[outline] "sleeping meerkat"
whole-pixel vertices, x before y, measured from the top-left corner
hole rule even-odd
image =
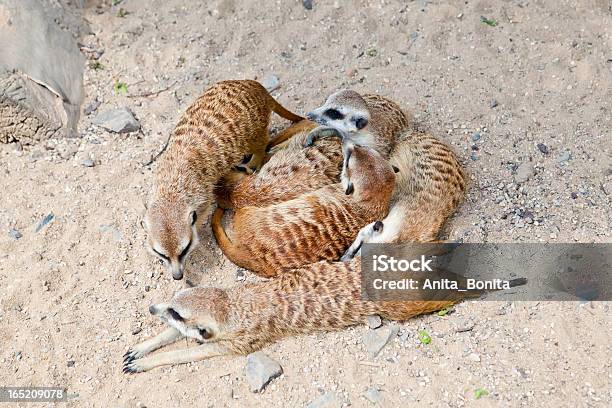
[[[242,355],[254,352],[285,337],[340,329],[345,327],[364,323],[367,316],[377,314],[386,319],[404,321],[419,315],[437,311],[450,306],[463,298],[476,297],[484,292],[480,291],[458,292],[450,293],[444,300],[426,301],[372,301],[362,298],[361,287],[361,262],[357,258],[348,262],[336,262],[322,261],[302,268],[291,270],[272,280],[235,286],[226,290],[200,287],[184,289],[176,293],[169,303],[151,305],[149,311],[160,318],[170,326],[165,331],[131,348],[125,353],[123,361],[123,373],[144,372],[160,366],[188,363],[222,355]],[[149,355],[153,351],[184,338],[195,339],[200,345],[191,348]],[[511,287],[526,283],[521,278],[510,282]]]
[[[323,106],[310,113],[310,117],[318,123],[327,126],[319,128],[315,122],[306,120],[292,125],[279,134],[270,144],[272,154],[269,160],[258,173],[246,176],[236,184],[222,182],[217,191],[218,202],[221,207],[237,209],[247,206],[265,206],[295,198],[303,194],[336,182],[340,174],[342,153],[340,145],[337,140],[321,139],[326,136],[335,135],[334,128],[352,134],[352,139],[356,144],[369,146],[377,150],[386,159],[395,143],[397,135],[412,127],[412,116],[405,112],[394,102],[378,95],[372,94],[361,95],[356,92],[345,90],[331,95]],[[334,115],[334,111],[342,112],[343,120]]]
[[[148,232],[148,247],[153,254],[165,262],[174,279],[182,279],[185,259],[198,243],[197,219],[207,215],[214,200],[213,190],[216,183],[248,154],[252,153],[250,164],[258,167],[265,154],[265,149],[268,142],[268,126],[272,111],[291,121],[298,121],[302,118],[288,111],[275,101],[260,83],[252,80],[221,81],[208,89],[187,109],[174,130],[167,148],[160,158],[155,177],[155,188],[152,200],[148,206],[143,225]]]
[[[297,267],[324,259],[335,260],[342,254],[363,226],[387,214],[388,206],[395,184],[395,176],[392,166],[377,152],[367,147],[356,146],[348,139],[343,144],[344,160],[347,164],[341,176],[342,182],[323,187],[294,199],[264,207],[248,206],[234,211],[231,231],[226,232],[221,224],[223,209],[217,209],[213,216],[212,227],[216,239],[224,254],[235,264],[266,277],[275,276],[284,269]]]
[[[466,178],[456,156],[449,147],[429,134],[415,131],[410,131],[403,135],[391,155],[390,162],[399,169],[396,179],[396,186],[391,200],[389,214],[383,219],[369,224],[360,231],[353,243],[341,259],[346,260],[358,255],[363,243],[428,242],[435,241],[446,220],[451,216],[464,197],[466,189]]]
[[[277,138],[282,138],[283,146],[274,145],[271,150],[271,155],[269,159],[256,174],[248,175],[244,177],[236,183],[226,179],[222,180],[215,191],[218,205],[223,208],[237,209],[248,206],[255,206],[262,207],[295,198],[305,192],[310,192],[327,185],[338,183],[342,159],[342,151],[339,141],[334,139],[323,140],[312,148],[302,148],[307,136],[318,124],[304,120],[291,125],[280,133]]]

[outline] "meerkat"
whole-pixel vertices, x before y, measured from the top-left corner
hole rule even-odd
[[[333,330],[364,323],[367,316],[375,314],[390,320],[404,321],[416,316],[444,309],[465,298],[480,296],[484,291],[477,291],[442,293],[441,300],[393,301],[372,301],[361,297],[361,262],[357,258],[348,262],[335,262],[323,261],[289,271],[275,279],[237,286],[227,289],[197,287],[184,289],[176,293],[169,303],[154,304],[149,307],[150,313],[162,319],[170,327],[161,333],[129,349],[123,356],[123,373],[144,372],[160,366],[187,363],[224,355],[242,355],[254,352],[285,337]],[[201,345],[191,348],[149,355],[153,351],[184,338],[194,339]],[[510,287],[527,283],[524,279],[517,279],[510,282]]]
[[[381,96],[370,94],[362,95],[352,90],[341,90],[329,96],[323,106],[315,109],[306,115],[307,119],[315,122],[326,128],[337,129],[349,135],[355,144],[371,147],[381,153],[384,157],[388,157],[395,145],[397,136],[403,131],[412,127],[412,117],[401,109],[395,102]],[[327,135],[323,130],[311,134],[306,142],[307,147],[318,139]]]
[[[235,264],[266,277],[275,276],[286,268],[297,267],[324,259],[336,260],[353,240],[358,231],[365,225],[387,214],[388,206],[395,184],[395,175],[392,166],[376,151],[367,147],[357,146],[345,139],[343,146],[344,160],[347,164],[341,175],[341,182],[324,187],[290,200],[264,207],[248,206],[234,211],[231,232],[227,233],[222,226],[223,209],[217,209],[213,215],[212,224],[213,233],[224,254]]]
[[[368,146],[373,148],[386,158],[395,144],[396,137],[403,131],[412,127],[412,116],[403,110],[394,102],[381,96],[373,94],[361,95],[354,91],[344,90],[331,95],[322,107],[316,109],[308,115],[316,122],[304,120],[289,127],[279,134],[270,144],[271,157],[258,173],[244,177],[236,183],[226,182],[221,184],[217,190],[218,203],[221,207],[237,209],[248,206],[265,206],[295,198],[303,194],[336,182],[342,170],[340,165],[342,154],[340,143],[333,139],[321,139],[327,136],[336,136],[334,129],[349,133],[355,144]]]
[[[407,131],[400,139],[390,158],[390,162],[399,169],[396,179],[396,186],[391,200],[389,214],[383,219],[370,223],[360,230],[355,240],[340,259],[347,260],[359,254],[363,243],[430,242],[436,241],[444,223],[454,212],[463,199],[466,189],[466,178],[462,167],[453,151],[446,145],[428,133],[416,131]]]
[[[252,80],[221,81],[207,89],[187,110],[173,131],[166,151],[161,155],[156,173],[153,198],[147,209],[143,224],[148,233],[148,247],[153,254],[165,262],[174,279],[182,279],[185,259],[198,243],[197,219],[207,215],[214,200],[213,190],[218,181],[243,159],[246,154],[253,153],[249,165],[257,167],[264,156],[268,140],[268,125],[272,111],[293,122],[303,119],[284,108],[274,100],[260,83]]]

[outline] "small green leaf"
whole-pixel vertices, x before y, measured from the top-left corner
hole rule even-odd
[[[448,314],[449,310],[448,308],[445,308],[443,309],[439,311],[438,311],[437,315],[441,317],[444,316],[446,316]]]
[[[127,84],[123,82],[117,81],[115,81],[114,88],[115,94],[121,94],[119,93],[126,94],[127,94],[128,90]]]
[[[117,13],[117,17],[123,18],[124,17],[129,13],[125,10],[126,9],[120,8],[119,9]]]
[[[420,330],[419,333],[419,339],[422,344],[430,344],[431,342],[431,338],[429,334],[424,330]]]
[[[366,54],[371,57],[375,57],[376,56],[378,52],[377,52],[376,48],[372,47],[366,50]]]
[[[89,68],[95,70],[103,70],[104,68],[104,66],[98,61],[93,61],[89,63]]]
[[[477,388],[475,391],[475,397],[476,399],[480,399],[480,398],[489,394],[487,390],[482,388]]]
[[[498,22],[494,19],[489,19],[483,16],[481,16],[481,22],[482,22],[490,26],[494,27],[498,25]]]
[[[121,3],[124,0],[112,0],[112,5],[115,6]]]

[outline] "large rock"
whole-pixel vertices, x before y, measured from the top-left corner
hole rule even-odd
[[[115,109],[101,113],[92,120],[93,123],[115,133],[123,133],[136,131],[140,129],[140,125],[128,108],[123,107],[121,108]]]
[[[283,371],[279,363],[273,360],[262,352],[255,352],[247,356],[246,375],[247,381],[252,392],[261,392],[272,379],[281,375]]]
[[[8,142],[19,141],[23,144],[30,144],[51,137],[62,135],[75,136],[83,96],[82,81],[84,58],[77,45],[77,39],[87,28],[72,2],[72,9],[61,5],[62,1],[42,0],[0,0],[0,142]]]

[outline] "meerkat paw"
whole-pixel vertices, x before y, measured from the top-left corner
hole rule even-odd
[[[381,233],[383,229],[384,225],[382,221],[376,221],[367,225],[360,230],[356,238],[349,248],[345,252],[340,259],[342,261],[348,261],[361,254],[361,248],[364,243],[370,242],[373,237],[377,234]]]
[[[123,367],[122,371],[126,374],[133,374],[147,371],[154,367],[147,364],[146,358],[141,359],[128,359],[123,362]]]

